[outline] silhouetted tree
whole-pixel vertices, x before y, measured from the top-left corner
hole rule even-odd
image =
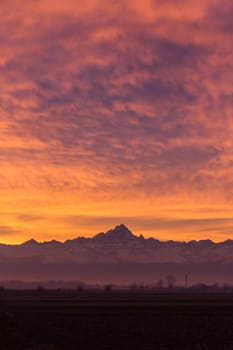
[[[174,287],[176,280],[176,279],[172,274],[168,274],[166,277],[167,285],[167,287],[171,289],[172,288]]]
[[[129,289],[133,291],[138,289],[138,287],[137,283],[133,283],[129,285]]]
[[[104,286],[104,290],[108,292],[109,292],[113,289],[114,285],[112,284],[107,284]]]
[[[159,279],[156,284],[156,288],[161,289],[165,288],[164,287],[164,283],[163,279]]]
[[[41,284],[37,286],[36,289],[37,292],[41,293],[45,291],[45,287]]]
[[[76,288],[78,292],[83,292],[84,290],[84,284],[83,283],[79,283]]]

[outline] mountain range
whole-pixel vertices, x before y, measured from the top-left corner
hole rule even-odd
[[[154,238],[146,238],[142,235],[138,236],[134,235],[125,225],[122,224],[106,232],[99,233],[91,238],[80,237],[62,242],[56,241],[38,242],[32,239],[19,245],[12,245],[0,244],[0,262],[1,266],[0,279],[12,278],[23,279],[39,279],[52,278],[69,279],[73,278],[101,281],[151,280],[160,277],[164,274],[170,272],[182,276],[186,271],[195,276],[194,281],[206,279],[213,281],[223,281],[228,282],[232,280],[233,254],[233,240],[216,243],[210,240],[191,241],[187,242],[169,241],[161,241]]]

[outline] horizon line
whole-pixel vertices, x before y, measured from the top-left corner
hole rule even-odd
[[[119,224],[112,228],[107,231],[102,231],[92,235],[93,236],[78,236],[64,240],[51,239],[51,240],[40,241],[34,238],[33,237],[25,241],[23,241],[19,243],[6,243],[0,242],[0,245],[13,246],[20,246],[31,242],[37,244],[42,244],[55,242],[58,243],[63,244],[69,241],[73,241],[79,239],[92,239],[99,235],[99,234],[103,234],[105,235],[111,231],[113,231],[120,227],[123,227],[131,233],[133,237],[139,239],[141,238],[146,240],[151,239],[164,243],[171,242],[179,243],[183,243],[187,244],[191,242],[210,242],[214,244],[219,244],[224,243],[229,241],[233,241],[233,240],[229,238],[222,241],[217,241],[207,238],[198,240],[194,239],[188,240],[176,240],[170,239],[166,240],[162,240],[155,237],[149,236],[145,236],[142,234],[136,235],[124,224]]]

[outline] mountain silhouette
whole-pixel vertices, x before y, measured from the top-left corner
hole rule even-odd
[[[33,246],[38,244],[38,243],[35,239],[31,239],[27,241],[26,241],[23,243],[21,244],[24,246]]]
[[[41,242],[31,239],[19,245],[0,244],[0,252],[1,274],[0,278],[16,279],[55,278],[80,278],[85,279],[88,275],[91,279],[99,277],[98,281],[109,273],[108,280],[115,281],[116,276],[120,278],[135,279],[155,278],[156,275],[161,275],[162,271],[178,273],[182,274],[188,271],[195,271],[196,276],[201,276],[207,270],[205,278],[212,276],[211,282],[224,279],[227,283],[233,276],[232,272],[233,264],[233,240],[217,243],[207,240],[185,242],[171,241],[161,241],[157,239],[134,235],[125,225],[121,224],[110,230],[96,234],[91,238],[79,237],[61,242],[53,240],[45,242]]]
[[[118,226],[117,226],[113,229],[110,230],[105,233],[100,233],[94,236],[93,239],[96,240],[100,240],[102,241],[107,240],[126,241],[131,240],[137,238],[137,236],[133,235],[131,231],[123,224],[122,224]]]

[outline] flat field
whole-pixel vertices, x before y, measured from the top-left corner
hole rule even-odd
[[[113,349],[117,350],[124,349],[140,349],[144,350],[155,349],[186,349],[195,350],[199,349],[224,350],[233,349],[233,295],[207,294],[184,294],[176,293],[161,294],[139,291],[135,292],[123,291],[114,292],[86,291],[81,292],[61,291],[3,291],[0,295],[0,350],[34,350]]]

